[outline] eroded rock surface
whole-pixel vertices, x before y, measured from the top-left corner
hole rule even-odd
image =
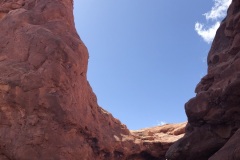
[[[163,158],[168,146],[181,136],[177,135],[183,132],[181,128],[172,134],[178,134],[171,140],[166,140],[166,133],[163,141],[157,138],[161,136],[157,128],[153,131],[152,139],[142,138],[138,132],[131,133],[129,130],[109,113],[98,106],[96,97],[92,91],[86,77],[88,57],[87,49],[79,37],[75,29],[73,19],[73,4],[72,0],[0,0],[0,115],[0,160],[126,160],[152,160],[156,159],[160,160]],[[154,148],[149,149],[149,146]]]
[[[223,20],[214,40],[208,56],[208,72],[206,76],[202,78],[201,82],[197,85],[196,90],[197,95],[186,103],[185,108],[189,123],[186,128],[186,135],[181,139],[171,146],[166,155],[169,160],[206,160],[210,158],[210,160],[235,160],[239,159],[239,148],[238,141],[239,131],[235,132],[240,129],[240,50],[240,0],[233,0],[228,12],[227,17]],[[216,154],[212,156],[215,152]]]
[[[178,124],[167,124],[162,126],[158,126],[149,128],[146,128],[141,130],[131,131],[132,134],[136,139],[141,141],[143,145],[143,149],[144,153],[149,153],[147,154],[154,156],[152,157],[157,157],[162,160],[165,160],[165,154],[166,152],[173,143],[184,136],[185,132],[186,123],[180,123]],[[148,159],[151,160],[151,158]]]

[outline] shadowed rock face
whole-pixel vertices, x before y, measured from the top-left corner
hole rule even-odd
[[[240,158],[239,131],[235,132],[240,128],[240,0],[233,0],[233,1],[228,11],[227,17],[223,20],[214,40],[208,56],[208,72],[206,76],[202,78],[202,79],[196,88],[197,95],[186,103],[185,108],[188,119],[188,123],[185,136],[170,147],[166,155],[169,160],[205,160],[209,158],[212,160],[236,160]],[[216,154],[212,156],[215,152]]]
[[[128,129],[110,114],[97,105],[97,100],[86,78],[88,55],[87,49],[76,32],[73,20],[73,4],[72,0],[0,0],[0,115],[0,160],[115,160],[144,160],[155,159],[159,160],[163,159],[166,151],[172,142],[183,136],[185,126],[181,124],[180,131],[176,131],[176,135],[171,135],[173,138],[163,143],[159,137],[161,131],[155,129],[150,136],[150,140],[144,139],[145,134],[139,135],[131,134]]]

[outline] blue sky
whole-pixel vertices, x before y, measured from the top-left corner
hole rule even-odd
[[[75,24],[78,32],[81,38],[87,47],[90,55],[88,70],[88,79],[92,87],[98,98],[99,105],[111,113],[123,123],[127,125],[129,129],[139,129],[159,125],[163,123],[174,123],[187,121],[184,109],[184,104],[191,98],[195,96],[194,90],[197,84],[207,71],[206,58],[216,29],[219,25],[219,21],[224,17],[230,0],[193,0],[195,1],[183,0],[179,1],[173,0],[114,0],[75,0],[74,8]]]

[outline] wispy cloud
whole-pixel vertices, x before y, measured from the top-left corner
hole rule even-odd
[[[159,124],[157,125],[161,126],[167,124],[165,121],[161,121],[157,123]]]
[[[211,10],[211,11],[208,12],[203,15],[205,16],[207,20],[217,20],[222,18],[226,16],[226,12],[228,8],[231,3],[232,0],[214,0],[214,5]]]
[[[216,31],[219,27],[220,26],[220,22],[216,22],[215,24],[208,28],[204,26],[205,25],[198,22],[195,25],[195,29],[199,36],[200,35],[207,43],[211,43],[212,42],[214,37],[215,37]]]
[[[216,32],[220,25],[220,22],[226,15],[227,10],[232,1],[233,0],[214,0],[214,5],[210,11],[206,13],[202,14],[205,16],[207,22],[209,22],[210,19],[212,23],[211,25],[210,25],[202,23],[197,22],[195,25],[195,30],[198,34],[200,36],[204,39],[205,42],[210,43],[212,42],[215,36]]]

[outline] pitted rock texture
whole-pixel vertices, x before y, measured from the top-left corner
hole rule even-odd
[[[0,114],[0,160],[126,160],[143,160],[156,159],[161,160],[167,149],[165,148],[163,154],[156,154],[157,152],[153,147],[150,151],[144,140],[134,135],[122,124],[109,113],[98,106],[96,97],[92,91],[86,77],[88,57],[88,51],[75,30],[73,18],[73,0],[0,0]]]
[[[166,155],[168,160],[208,160],[206,159],[215,160],[235,160],[239,159],[239,155],[238,151],[240,150],[238,143],[239,132],[235,132],[240,129],[240,49],[240,0],[233,0],[226,17],[222,22],[217,32],[210,51],[208,55],[208,72],[206,76],[202,78],[201,82],[196,86],[196,96],[187,102],[185,106],[186,113],[188,117],[188,124],[186,128],[186,133],[184,137],[171,146]]]

